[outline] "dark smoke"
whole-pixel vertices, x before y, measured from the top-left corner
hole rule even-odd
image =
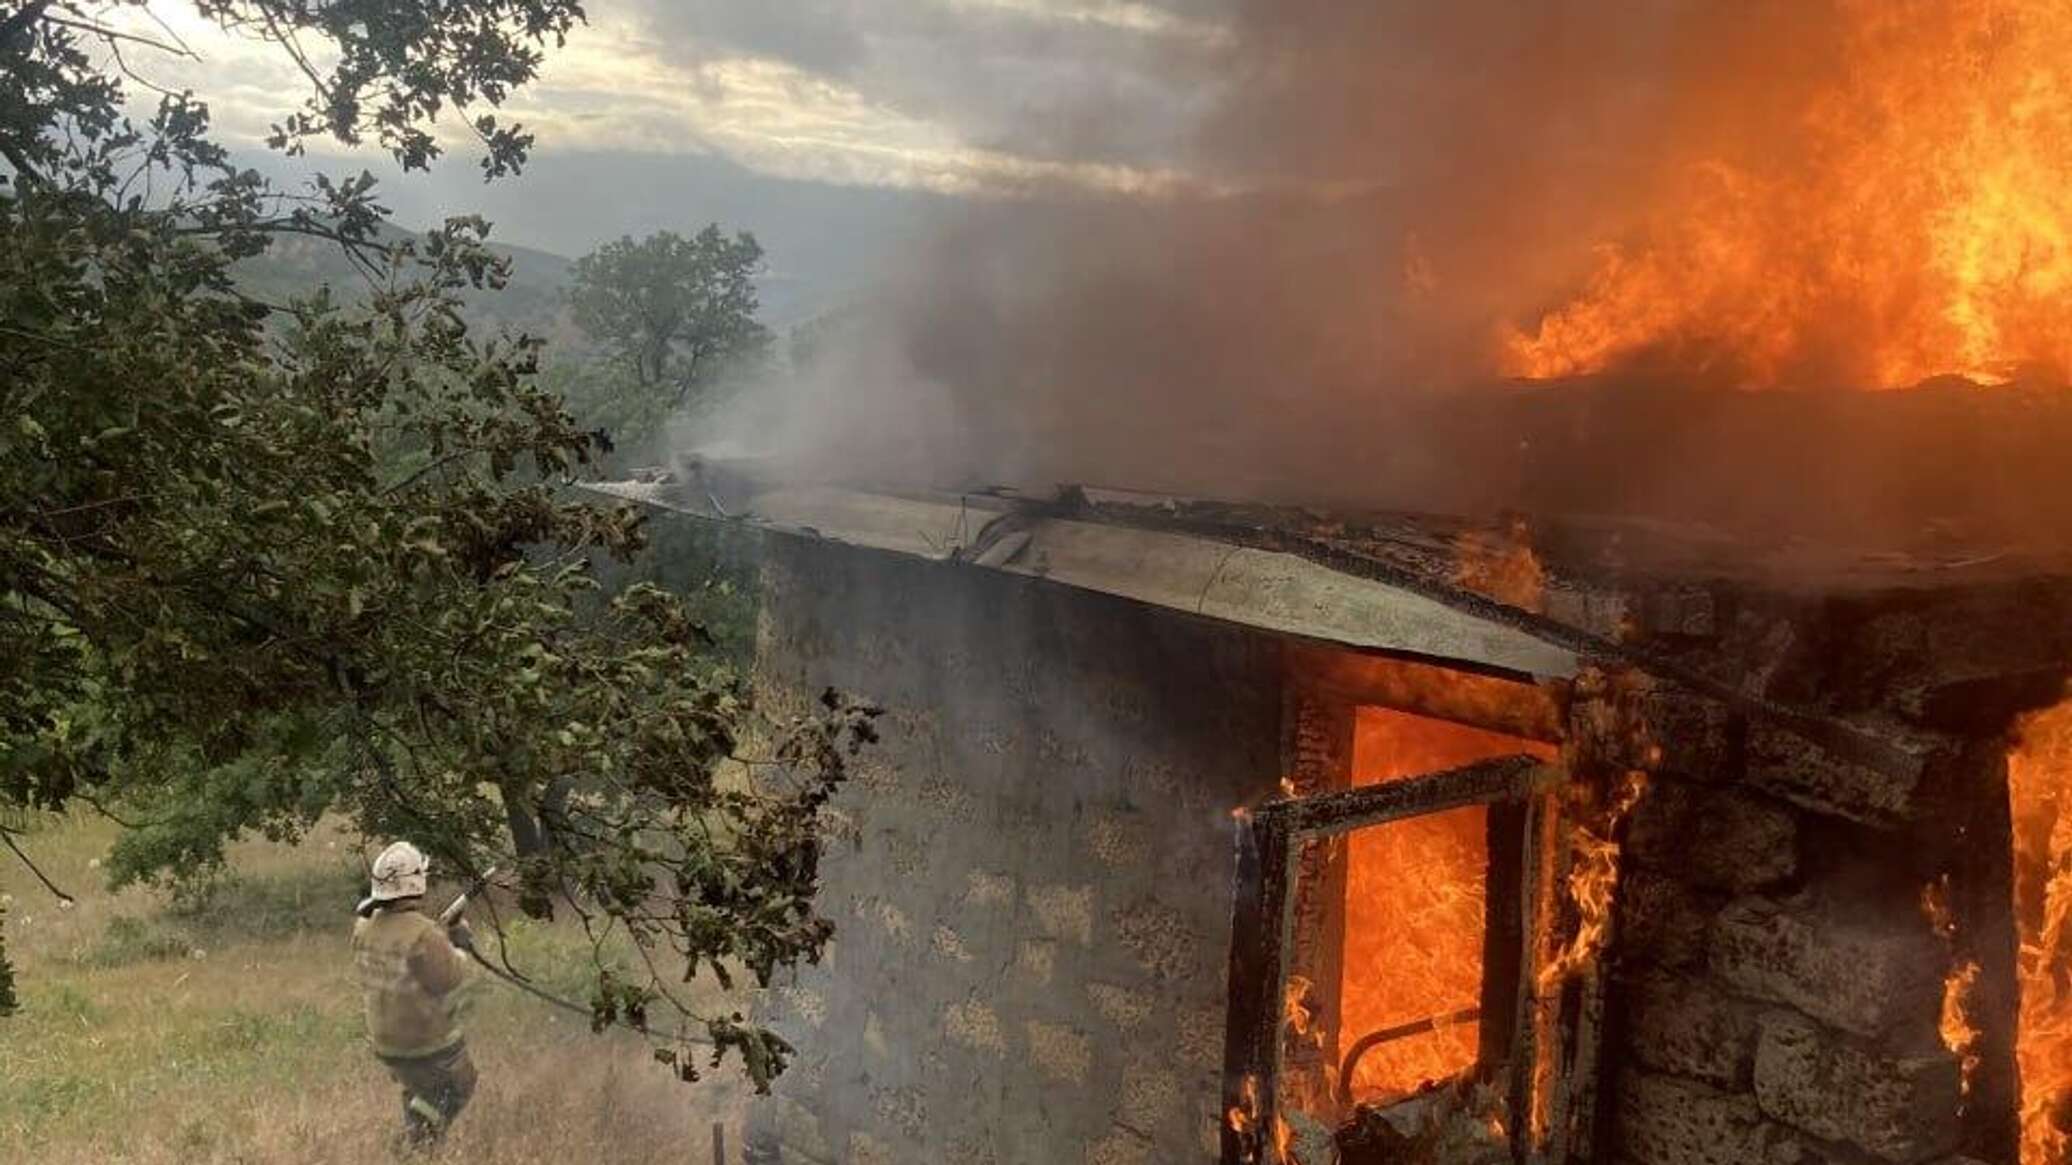
[[[2072,433],[2072,415],[2053,397],[1948,389],[1920,394],[1722,393],[1687,371],[1637,368],[1599,383],[1519,387],[1498,381],[1494,347],[1504,324],[1530,321],[1577,290],[1597,242],[1627,231],[1667,158],[1699,139],[1740,155],[1791,149],[1790,112],[1835,67],[1830,6],[1801,0],[1462,0],[1241,0],[1220,17],[1232,34],[1218,53],[1174,53],[1168,84],[1217,94],[1169,154],[1219,191],[1145,198],[1054,192],[974,203],[941,224],[931,243],[820,345],[821,358],[742,426],[799,475],[936,486],[1101,484],[1252,500],[1487,513],[1502,509],[1644,515],[1763,534],[1899,543],[1949,535],[2031,539],[2072,529],[2072,481],[2040,433]],[[1028,135],[1054,150],[1059,124],[1048,118]]]

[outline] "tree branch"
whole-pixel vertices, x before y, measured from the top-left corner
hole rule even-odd
[[[13,831],[0,826],[0,843],[4,843],[49,892],[68,906],[75,903],[76,899],[53,883],[16,843]]]
[[[328,101],[330,97],[330,90],[319,73],[315,69],[299,42],[292,27],[284,28],[272,7],[262,2],[258,7],[270,35],[286,52],[314,87],[319,96]]]
[[[125,41],[147,46],[177,57],[195,57],[191,51],[147,37],[114,29],[89,21],[68,20],[62,17],[46,15],[43,19],[48,23],[86,33],[100,38],[112,44]]]
[[[75,790],[72,796],[86,804],[103,817],[126,829],[136,830],[162,824],[158,821],[141,821],[125,818],[108,809],[100,799],[87,793]]]

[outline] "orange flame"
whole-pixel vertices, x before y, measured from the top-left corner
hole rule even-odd
[[[1972,1090],[1975,1076],[1982,1059],[1977,1048],[1981,1033],[1970,1018],[1970,1000],[1980,973],[1980,965],[1973,961],[1965,960],[1954,966],[1946,981],[1939,1028],[1945,1047],[1959,1057],[1962,1073],[1962,1093],[1968,1096]]]
[[[2019,942],[2017,972],[2019,991],[2017,1058],[2021,1087],[2021,1165],[2065,1165],[2072,1117],[2072,699],[2026,718],[2018,725],[2018,743],[2009,756],[2008,776],[2014,833],[2015,895]]]
[[[1284,1006],[1284,1024],[1296,1037],[1322,1044],[1322,1032],[1316,1021],[1312,982],[1307,977],[1291,976],[1285,993]]]
[[[2072,8],[2058,0],[1945,0],[1932,4],[1896,4],[1888,0],[1833,0],[1839,29],[1832,79],[1811,88],[1759,144],[1696,133],[1668,164],[1663,193],[1641,212],[1631,245],[1603,244],[1582,293],[1532,326],[1504,336],[1499,360],[1507,375],[1540,378],[1585,374],[1646,360],[1665,360],[1684,371],[1712,371],[1748,387],[1839,382],[1898,388],[1944,373],[2002,382],[2032,370],[2062,377],[2072,366],[2072,69]]]
[[[1276,1115],[1274,1119],[1274,1131],[1273,1136],[1275,1160],[1283,1165],[1300,1165],[1299,1159],[1294,1152],[1292,1131],[1287,1122]]]
[[[1572,859],[1566,887],[1578,919],[1577,931],[1558,955],[1540,969],[1537,983],[1543,992],[1594,964],[1611,934],[1621,848],[1614,836],[1618,826],[1632,811],[1645,791],[1648,777],[1642,772],[1628,772],[1613,803],[1594,826],[1578,821],[1570,832]]]
[[[1964,1095],[1971,1094],[1976,1072],[1982,1062],[1978,1047],[1982,1034],[1972,1019],[1971,1000],[1981,968],[1974,960],[1954,958],[1945,979],[1939,1029],[1944,1046],[1959,1059],[1962,1075],[1961,1087]],[[1947,944],[1955,944],[1956,922],[1949,900],[1949,884],[1947,875],[1923,888],[1922,908],[1934,931]]]
[[[1530,530],[1522,518],[1513,518],[1502,534],[1472,530],[1455,541],[1455,582],[1461,586],[1522,610],[1537,612],[1543,609],[1546,578],[1544,567],[1532,547]]]
[[[1246,1144],[1250,1146],[1258,1128],[1258,1084],[1256,1076],[1248,1075],[1242,1081],[1240,1103],[1229,1108],[1225,1116],[1225,1124]],[[1256,1159],[1256,1149],[1246,1148],[1246,1160]]]
[[[1477,1062],[1480,1022],[1458,1016],[1479,1006],[1486,907],[1487,808],[1471,806],[1357,831],[1348,838],[1344,953],[1340,997],[1340,1055],[1362,1036],[1387,1029],[1406,1033],[1372,1048],[1360,1060],[1351,1084],[1358,1100],[1390,1099],[1457,1075]],[[1528,753],[1552,758],[1551,746],[1382,708],[1364,707],[1357,712],[1352,777],[1356,786],[1383,783],[1500,756]]]

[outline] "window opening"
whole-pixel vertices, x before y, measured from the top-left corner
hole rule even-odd
[[[1515,1112],[1534,1112],[1536,1094],[1553,1086],[1533,1045],[1558,1038],[1525,970],[1549,897],[1536,892],[1537,851],[1554,835],[1562,773],[1552,744],[1383,707],[1346,703],[1336,715],[1344,747],[1311,749],[1339,764],[1336,781],[1289,781],[1286,797],[1241,816],[1238,913],[1233,931],[1231,1028],[1226,1050],[1226,1164],[1432,1159],[1407,1143],[1449,1122],[1465,1122],[1481,1150],[1525,1145]],[[1373,1137],[1396,1141],[1385,1156],[1362,1157],[1348,1142]],[[1300,709],[1299,731],[1311,733],[1334,717]]]

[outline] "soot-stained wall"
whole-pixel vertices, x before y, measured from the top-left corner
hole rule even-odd
[[[757,642],[758,686],[766,703],[802,702],[831,685],[881,702],[883,737],[838,799],[822,904],[840,928],[829,959],[773,993],[774,1025],[801,1049],[798,1061],[752,1118],[750,1142],[765,1159],[852,1163],[952,1161],[974,1165],[1159,1165],[1215,1159],[1232,887],[1232,806],[1264,799],[1277,785],[1281,707],[1279,650],[1265,637],[1098,595],[975,569],[776,537],[767,544]]]

